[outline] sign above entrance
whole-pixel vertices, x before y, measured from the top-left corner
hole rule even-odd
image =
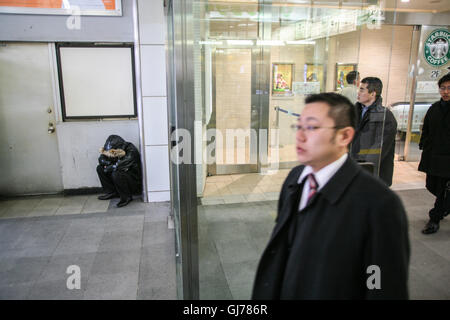
[[[449,43],[450,41],[450,32],[446,29],[437,29],[432,31],[425,41],[424,46],[424,57],[428,64],[435,67],[440,67],[444,65],[449,61],[450,57]]]
[[[121,0],[0,0],[0,13],[27,14],[36,14],[71,15],[96,15],[101,16],[105,15],[110,16],[122,16]]]

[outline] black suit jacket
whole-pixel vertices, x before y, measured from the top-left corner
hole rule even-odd
[[[283,185],[278,206],[278,214],[271,238],[260,260],[255,279],[252,299],[408,299],[407,283],[410,252],[407,218],[400,198],[381,182],[364,171],[349,157],[344,164],[322,189],[316,193],[307,206],[298,213],[298,206],[301,189],[297,182],[304,166],[298,166],[291,171]],[[377,265],[380,269],[381,289],[368,289],[367,282],[374,272],[367,273],[368,266]],[[297,225],[294,240],[291,244],[289,239],[293,224]]]

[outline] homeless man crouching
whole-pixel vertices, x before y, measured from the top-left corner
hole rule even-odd
[[[142,188],[142,178],[140,156],[136,147],[131,143],[127,142],[117,135],[110,135],[107,139],[103,148],[100,149],[99,165],[97,167],[97,173],[105,193],[97,199],[104,200],[120,197],[117,207],[121,207],[125,206],[132,201],[132,195],[140,193]]]
[[[260,260],[255,277],[252,299],[408,299],[407,285],[410,250],[407,219],[404,208],[399,197],[380,180],[370,175],[348,156],[348,147],[354,137],[356,120],[355,108],[348,99],[335,93],[324,93],[309,96],[297,124],[296,147],[300,165],[291,170],[282,187],[275,226],[268,244]]]

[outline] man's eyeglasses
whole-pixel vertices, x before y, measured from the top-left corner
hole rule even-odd
[[[450,91],[450,86],[446,87],[443,86],[438,89],[441,91],[445,91],[446,90]]]
[[[294,130],[298,131],[300,130],[306,133],[314,132],[315,131],[322,128],[333,129],[339,129],[343,128],[342,126],[326,127],[325,126],[309,125],[304,126],[296,124],[292,124],[291,127]]]

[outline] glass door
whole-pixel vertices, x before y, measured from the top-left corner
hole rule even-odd
[[[382,95],[383,105],[387,105],[396,92],[396,81],[391,81],[391,59],[393,48],[393,25],[383,24],[385,0],[372,5],[364,1],[317,1],[197,0],[173,1],[173,21],[172,56],[173,98],[171,104],[173,129],[172,176],[175,215],[179,250],[183,298],[204,299],[249,299],[257,264],[273,229],[278,199],[282,184],[292,167],[298,165],[295,147],[295,133],[290,126],[296,122],[304,107],[304,98],[310,93],[331,92],[342,93],[343,89],[357,90],[356,85],[347,81],[347,73],[358,70],[361,78],[372,76],[380,78],[384,84]],[[370,148],[373,153],[381,154],[382,133]],[[380,126],[384,125],[385,110],[375,119]],[[373,165],[379,167],[378,158],[374,158]],[[391,6],[389,12],[395,11],[395,0]]]

